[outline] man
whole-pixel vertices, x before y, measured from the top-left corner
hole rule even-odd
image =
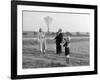
[[[61,45],[63,38],[62,29],[59,29],[55,38],[56,42],[56,53],[60,55],[62,53],[62,49]]]

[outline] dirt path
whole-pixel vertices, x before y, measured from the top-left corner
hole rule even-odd
[[[90,55],[89,48],[89,40],[84,40],[84,39],[80,41],[80,38],[77,42],[77,39],[75,43],[75,39],[73,43],[71,43],[70,50],[71,52],[70,57],[71,55],[70,60],[70,64],[67,64],[66,61],[64,53],[64,48],[62,48],[62,52],[63,51],[61,55],[57,55],[55,51],[56,51],[54,42],[53,42],[49,40],[48,41],[47,46],[46,53],[44,56],[41,52],[40,54],[39,46],[37,42],[38,41],[28,40],[23,41],[23,55],[22,53],[23,68],[40,68],[55,67],[62,67],[77,66],[85,66],[89,65],[89,53]]]
[[[27,53],[29,54],[25,53],[23,55],[23,68],[35,68],[50,67],[60,67],[73,66],[77,66],[88,65],[89,63],[89,59],[87,58],[82,57],[84,58],[79,58],[83,55],[77,54],[79,56],[74,56],[72,53],[70,59],[70,64],[67,64],[66,61],[64,54],[59,55],[61,56],[55,54],[54,52],[50,51],[49,50],[47,55],[46,53],[45,55],[40,53],[39,51],[35,51],[32,53]]]

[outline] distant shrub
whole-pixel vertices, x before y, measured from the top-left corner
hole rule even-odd
[[[23,40],[23,45],[37,45],[38,43],[38,41],[36,40]]]
[[[23,35],[27,35],[27,33],[25,32],[23,32]]]

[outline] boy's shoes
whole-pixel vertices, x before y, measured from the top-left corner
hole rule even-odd
[[[45,54],[45,51],[43,51],[43,54]]]

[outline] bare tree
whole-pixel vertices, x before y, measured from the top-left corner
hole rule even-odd
[[[48,31],[47,29],[48,33],[49,33],[50,30],[49,29],[51,23],[53,19],[49,16],[45,16],[47,17],[44,17],[45,22],[47,26],[47,27]]]

